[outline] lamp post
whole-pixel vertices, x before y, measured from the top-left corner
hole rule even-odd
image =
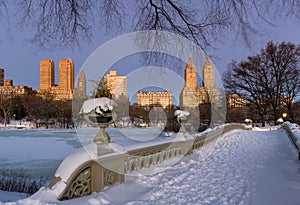
[[[284,113],[282,113],[283,120],[286,121],[286,119],[288,115],[285,111]]]

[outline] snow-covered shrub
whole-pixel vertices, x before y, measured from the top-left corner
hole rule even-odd
[[[42,187],[46,185],[47,181],[45,178],[35,179],[30,178],[26,171],[27,170],[21,169],[13,172],[6,170],[0,170],[0,190],[4,191],[15,192],[20,192],[30,194],[32,194],[36,192]]]

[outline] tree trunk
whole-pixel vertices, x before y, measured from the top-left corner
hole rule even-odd
[[[261,113],[260,114],[262,126],[263,127],[265,127],[265,115]]]
[[[4,116],[4,122],[6,124],[4,124],[6,128],[7,124],[7,115],[5,111],[6,110],[3,110]]]
[[[292,105],[289,103],[287,107],[288,109],[288,119],[291,119],[289,120],[294,121],[294,115]]]

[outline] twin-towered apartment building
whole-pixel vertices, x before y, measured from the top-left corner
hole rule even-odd
[[[76,89],[74,86],[74,61],[70,59],[65,60],[59,60],[59,65],[58,86],[55,82],[55,66],[53,60],[42,60],[40,64],[40,87],[38,91],[39,93],[48,92],[53,94],[55,99],[60,100],[72,100],[74,95],[84,98],[86,97],[86,82],[85,73],[81,72],[78,79],[78,86]]]
[[[203,71],[202,76],[203,79],[202,86],[198,86],[197,79],[197,70],[194,64],[191,56],[190,56],[187,64],[185,69],[185,73],[184,77],[185,81],[185,85],[180,95],[180,107],[196,107],[201,104],[212,103],[217,104],[219,100],[218,90],[215,86],[215,71],[214,67],[211,62],[208,54],[206,57],[206,61],[203,67]]]

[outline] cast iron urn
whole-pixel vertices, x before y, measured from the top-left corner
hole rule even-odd
[[[104,97],[100,98],[90,99],[84,102],[81,111],[81,113],[84,117],[85,121],[92,125],[97,126],[101,129],[100,130],[95,137],[93,141],[95,143],[103,144],[107,144],[111,142],[111,140],[105,129],[106,128],[114,121],[113,112],[112,113],[113,108],[117,106],[115,102],[111,99],[109,98]]]

